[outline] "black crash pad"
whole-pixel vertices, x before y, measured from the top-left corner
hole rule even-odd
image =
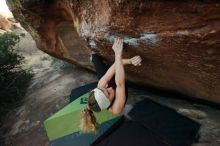
[[[164,139],[169,145],[174,146],[191,146],[192,143],[197,141],[198,137],[198,131],[200,128],[200,124],[178,113],[173,109],[163,106],[149,99],[144,99],[136,104],[133,108],[128,114],[128,115],[132,117],[132,119],[140,123],[145,127],[153,131],[160,137]]]
[[[118,128],[113,131],[107,134],[103,137],[94,142],[91,146],[169,146],[169,145],[165,143],[162,139],[153,133],[153,132],[146,128],[144,126],[137,122],[128,120],[125,120]]]
[[[104,134],[94,142],[91,146],[124,146],[122,145],[131,146],[189,146],[198,139],[197,133],[201,125],[192,120],[179,114],[173,109],[163,106],[149,99],[145,99],[135,104],[133,108],[128,115],[132,117],[132,121],[127,119],[120,123],[117,127],[111,128],[111,130]]]
[[[90,83],[80,87],[76,88],[72,90],[70,95],[69,102],[71,102],[75,100],[77,98],[90,91],[94,89],[95,88],[96,88],[98,82],[92,82],[94,83]]]

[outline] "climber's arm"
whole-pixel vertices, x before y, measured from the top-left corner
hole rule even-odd
[[[98,87],[106,87],[111,78],[114,76],[115,72],[115,61],[107,71],[103,77],[99,80],[97,88]],[[131,64],[131,62],[132,64],[131,59],[123,59],[122,61],[123,65]]]

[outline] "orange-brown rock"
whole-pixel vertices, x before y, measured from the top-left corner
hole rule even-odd
[[[177,91],[187,95],[215,102],[220,104],[220,5],[219,1],[204,0],[168,1],[125,0],[41,0],[6,0],[15,17],[22,25],[25,29],[31,33],[37,44],[38,48],[49,54],[59,58],[84,67],[93,70],[93,66],[89,61],[89,53],[93,50],[103,57],[106,61],[110,63],[114,61],[113,53],[111,47],[114,38],[117,36],[124,38],[124,57],[131,57],[135,55],[140,55],[143,59],[142,67],[134,67],[130,66],[126,67],[127,79],[133,82],[146,84],[160,88]]]
[[[8,19],[4,17],[4,16],[0,14],[0,29],[2,29],[4,33],[4,31],[9,31],[10,27],[11,29],[11,24],[9,20],[8,22]]]

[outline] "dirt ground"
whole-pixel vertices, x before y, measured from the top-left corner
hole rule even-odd
[[[72,89],[77,87],[97,80],[95,74],[74,66],[65,67],[65,62],[63,67],[59,65],[55,66],[51,65],[52,60],[50,56],[37,49],[35,44],[30,35],[23,31],[27,36],[21,40],[20,47],[23,49],[19,51],[25,55],[27,61],[26,63],[27,67],[31,67],[35,74],[24,100],[23,106],[17,108],[10,113],[5,121],[3,128],[8,129],[5,135],[6,141],[6,146],[45,146],[49,145],[47,137],[43,125],[44,120],[67,104],[69,95]],[[144,98],[149,98],[157,102],[177,110],[180,113],[196,121],[202,125],[200,131],[200,141],[192,146],[220,146],[220,111],[214,108],[204,105],[189,102],[184,100],[155,95],[146,91],[129,88],[129,95],[128,104],[133,104]]]

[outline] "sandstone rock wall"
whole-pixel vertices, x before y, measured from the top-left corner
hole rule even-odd
[[[220,20],[220,2],[207,0],[166,1],[160,0],[151,1],[139,0],[135,1],[131,0],[87,0],[83,1],[79,0],[6,0],[15,17],[22,25],[25,29],[31,33],[37,44],[38,48],[49,54],[59,58],[84,67],[88,69],[94,70],[92,65],[89,61],[89,53],[93,50],[103,57],[109,64],[115,60],[111,48],[113,40],[117,35],[124,39],[124,57],[131,57],[135,55],[139,55],[144,59],[141,67],[126,66],[127,80],[141,84],[145,84],[165,89],[177,91],[187,95],[215,102],[220,103]]]

